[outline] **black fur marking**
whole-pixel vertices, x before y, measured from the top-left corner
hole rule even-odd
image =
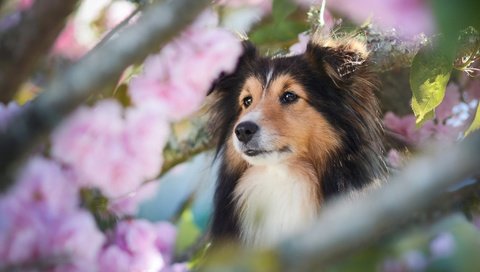
[[[238,226],[238,222],[235,213],[235,209],[233,199],[233,192],[237,181],[241,176],[242,173],[230,173],[228,167],[222,164],[219,171],[214,201],[215,209],[212,221],[211,233],[215,240],[229,240],[238,238],[239,231]]]
[[[259,57],[254,47],[250,43],[244,42],[244,52],[234,73],[222,76],[216,83],[213,90],[219,99],[211,108],[212,118],[211,124],[212,132],[217,144],[217,156],[222,154],[225,150],[226,141],[232,133],[234,123],[240,112],[238,101],[241,88],[249,76],[256,76],[265,87],[267,72],[273,67],[272,81],[280,75],[287,74],[295,78],[306,90],[308,103],[324,116],[325,118],[337,132],[341,145],[340,149],[330,155],[328,165],[319,179],[324,200],[350,190],[359,189],[375,180],[384,180],[388,174],[384,160],[383,131],[379,117],[379,110],[374,93],[374,85],[369,82],[375,78],[368,69],[369,61],[363,59],[357,54],[339,49],[309,44],[305,54],[297,56],[270,58]],[[237,182],[245,169],[232,170],[227,160],[223,156],[216,189],[212,231],[213,237],[222,239],[239,238],[238,220],[234,212],[233,193]],[[332,78],[325,69],[326,64],[338,73],[338,78]]]

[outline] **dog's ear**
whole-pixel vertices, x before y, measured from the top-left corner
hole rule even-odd
[[[304,55],[314,68],[314,69],[323,70],[332,80],[337,86],[347,84],[352,81],[355,75],[361,74],[367,64],[368,53],[365,44],[353,38],[345,38],[336,40],[330,39],[321,40],[321,39],[314,36],[308,44]]]
[[[235,69],[232,73],[228,74],[229,73],[222,72],[219,76],[212,84],[208,92],[207,91],[207,96],[214,92],[221,83],[223,81],[227,79],[232,75],[236,74],[237,73],[246,66],[247,66],[258,57],[258,53],[256,48],[250,41],[246,40],[242,41],[242,46],[243,52],[241,56],[239,58]]]

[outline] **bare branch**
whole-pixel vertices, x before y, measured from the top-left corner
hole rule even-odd
[[[0,34],[0,102],[6,103],[11,100],[20,85],[28,76],[33,70],[39,59],[49,51],[56,38],[64,27],[67,16],[75,9],[78,0],[36,0],[31,8],[22,12],[20,21]]]
[[[213,144],[211,140],[208,132],[205,118],[195,118],[190,121],[191,127],[192,128],[186,138],[179,141],[176,138],[170,139],[163,153],[164,157],[164,161],[161,172],[162,175],[169,171],[173,167],[188,160],[194,156],[213,148]]]
[[[264,271],[318,271],[335,261],[337,261],[374,241],[381,236],[396,229],[396,227],[417,212],[430,208],[432,204],[443,196],[446,189],[451,185],[466,178],[471,177],[479,172],[480,160],[480,132],[476,132],[462,142],[454,146],[446,147],[440,144],[436,150],[427,155],[415,159],[398,175],[392,178],[390,182],[380,188],[367,191],[355,199],[345,197],[332,202],[324,208],[315,224],[304,232],[283,242],[274,250],[249,253],[242,255],[237,252],[228,259],[223,256],[221,261],[213,255],[213,262],[204,271],[226,271],[227,268],[231,270],[235,267],[242,268],[250,268],[263,258],[271,261],[272,270],[264,269]]]
[[[436,151],[428,155],[412,160],[406,168],[388,184],[377,190],[372,191],[355,200],[344,199],[333,203],[325,209],[314,226],[308,231],[284,243],[278,248],[286,269],[292,271],[308,271],[312,267],[319,267],[351,252],[363,245],[367,244],[384,232],[394,229],[397,224],[407,218],[416,211],[427,208],[433,201],[441,196],[448,186],[478,173],[480,164],[480,131],[466,139],[462,143],[452,147],[438,146]]]
[[[365,29],[364,29],[369,50],[372,52],[372,58],[374,65],[374,70],[380,72],[384,72],[401,68],[410,67],[412,61],[418,50],[429,40],[424,36],[420,36],[410,40],[400,37],[394,32],[385,32],[377,31],[370,27]]]
[[[39,143],[46,138],[56,125],[70,112],[90,95],[101,89],[105,85],[119,77],[122,71],[130,64],[143,59],[149,54],[174,37],[183,28],[193,21],[196,16],[210,1],[206,0],[189,1],[185,0],[178,0],[174,1],[163,1],[153,4],[147,8],[145,13],[136,24],[129,27],[118,36],[82,59],[64,74],[57,77],[47,89],[20,114],[14,118],[4,133],[0,135],[0,191],[4,191],[13,182],[12,175],[19,164],[35,147]]]

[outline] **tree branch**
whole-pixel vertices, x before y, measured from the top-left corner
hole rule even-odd
[[[208,121],[204,118],[198,117],[190,120],[190,125],[191,129],[185,139],[179,140],[174,137],[170,139],[163,153],[164,161],[161,172],[162,175],[169,171],[173,167],[188,160],[193,157],[214,147],[209,135],[206,123]]]
[[[442,197],[446,189],[457,182],[473,176],[479,172],[480,160],[480,132],[476,132],[459,144],[447,148],[443,145],[438,145],[435,151],[421,157],[412,160],[406,168],[389,182],[380,188],[367,191],[355,199],[345,197],[329,203],[323,210],[315,224],[304,232],[285,241],[272,251],[245,253],[242,258],[238,253],[219,264],[217,259],[206,267],[205,271],[222,271],[227,268],[232,269],[232,262],[240,269],[249,267],[261,258],[273,258],[275,264],[272,269],[280,267],[282,271],[317,271],[338,260],[373,242],[382,235],[396,229],[398,225],[415,213],[430,208],[433,202]]]
[[[371,55],[374,65],[373,69],[378,72],[385,72],[401,68],[410,67],[412,61],[418,50],[428,42],[428,38],[424,36],[420,36],[412,39],[405,39],[399,36],[394,32],[377,31],[371,27],[367,27],[362,29],[365,34],[369,50],[371,51]]]
[[[170,40],[182,29],[194,20],[195,16],[211,1],[205,0],[190,1],[186,0],[177,0],[175,1],[163,1],[150,5],[137,23],[127,28],[116,38],[111,40],[97,50],[83,58],[63,75],[59,75],[46,90],[17,116],[12,120],[4,133],[0,134],[0,191],[3,191],[13,183],[13,174],[16,168],[41,141],[45,139],[54,128],[68,113],[94,93],[110,82],[116,79],[127,66],[143,59],[152,51],[158,50],[159,46]]]
[[[12,99],[21,83],[28,77],[41,57],[47,53],[63,28],[67,17],[76,7],[78,0],[36,0],[29,10],[22,11],[20,22],[0,33],[0,102],[6,103]]]
[[[286,270],[305,271],[312,267],[320,267],[341,257],[370,242],[379,235],[395,228],[398,223],[407,218],[416,211],[428,208],[435,199],[439,198],[450,185],[470,177],[478,172],[480,164],[480,131],[466,139],[458,145],[446,148],[442,145],[438,145],[435,151],[428,155],[414,159],[409,164],[400,174],[392,178],[390,182],[381,188],[367,193],[358,199],[354,200],[343,199],[333,203],[328,207],[324,209],[315,225],[308,231],[282,244],[279,248],[279,253],[282,257]]]

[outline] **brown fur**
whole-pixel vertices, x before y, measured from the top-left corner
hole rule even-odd
[[[239,62],[237,70],[232,74],[220,79],[214,93],[217,99],[212,108],[212,124],[222,161],[216,193],[216,208],[212,230],[215,237],[238,237],[242,231],[238,220],[246,220],[251,217],[242,217],[248,209],[254,208],[245,201],[261,181],[255,177],[265,178],[265,172],[268,167],[250,160],[239,149],[237,140],[235,147],[235,127],[256,114],[255,123],[263,130],[268,131],[269,148],[277,151],[285,149],[291,153],[280,163],[286,165],[293,183],[297,182],[309,184],[303,192],[307,204],[306,211],[318,210],[327,199],[338,194],[360,189],[371,182],[382,179],[387,175],[383,159],[382,129],[378,104],[374,93],[377,85],[376,77],[369,67],[368,52],[363,44],[350,38],[337,40],[314,37],[303,55],[270,59],[259,57],[253,47],[246,42],[245,52]],[[293,103],[280,103],[280,97],[286,92],[292,92],[299,98]],[[252,97],[252,103],[247,108],[243,103],[244,97]]]

